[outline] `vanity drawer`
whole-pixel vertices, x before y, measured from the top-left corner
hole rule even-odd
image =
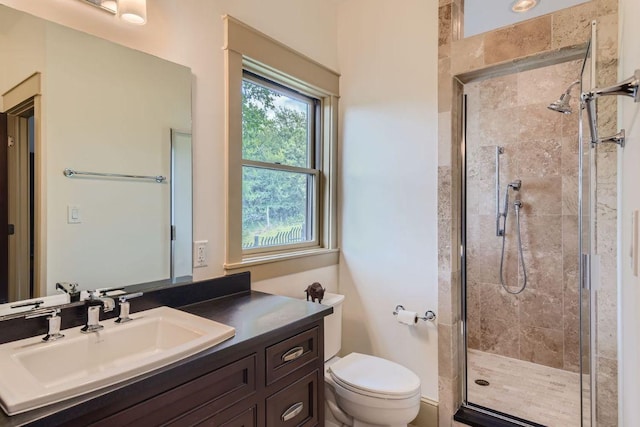
[[[113,415],[98,422],[97,426],[160,425],[172,420],[175,425],[185,425],[189,419],[189,424],[194,424],[199,420],[208,418],[253,393],[256,389],[256,356],[252,355],[236,362],[232,363],[194,380]]]
[[[315,361],[319,355],[319,328],[315,327],[271,346],[266,348],[266,384],[270,385],[294,371],[311,362]]]
[[[246,410],[240,414],[230,419],[225,420],[225,413],[221,414],[218,420],[215,420],[212,424],[204,423],[199,425],[205,426],[209,426],[228,427],[253,427],[257,426],[257,412],[255,406]]]
[[[187,426],[212,427],[257,427],[257,407],[254,405],[248,408],[247,408],[241,403],[239,404],[227,409],[212,417],[199,421],[185,419],[184,422],[176,423],[176,425]]]
[[[313,426],[318,425],[319,419],[319,398],[318,394],[319,378],[319,370],[315,370],[306,376],[297,381],[268,398],[266,402],[266,427],[272,427]]]

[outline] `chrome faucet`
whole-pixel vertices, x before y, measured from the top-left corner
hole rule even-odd
[[[96,332],[104,328],[99,322],[100,308],[102,307],[105,313],[114,310],[115,306],[115,302],[112,298],[104,296],[99,296],[97,291],[88,291],[89,297],[85,301],[85,306],[87,309],[87,322],[84,327],[81,328],[81,332],[86,333]]]
[[[54,341],[64,337],[64,335],[60,333],[61,323],[61,318],[57,315],[61,313],[61,308],[53,308],[51,309],[41,309],[28,312],[28,313],[24,318],[29,319],[39,317],[47,316],[48,326],[48,331],[47,335],[42,338],[43,341]]]
[[[130,305],[129,301],[130,299],[142,296],[143,295],[142,291],[137,293],[123,295],[119,297],[119,304],[120,312],[118,317],[115,322],[118,324],[125,323],[134,319],[129,317],[130,311]]]

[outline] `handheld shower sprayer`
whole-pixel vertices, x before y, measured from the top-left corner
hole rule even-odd
[[[496,235],[502,238],[502,247],[500,265],[500,282],[505,292],[514,295],[518,294],[524,291],[527,285],[527,276],[525,263],[523,253],[523,249],[520,226],[520,210],[522,207],[522,203],[518,196],[514,202],[514,209],[515,213],[518,247],[519,267],[523,277],[523,282],[520,288],[514,291],[508,286],[504,277],[504,269],[507,221],[509,202],[509,191],[511,190],[519,192],[522,187],[522,181],[518,179],[511,182],[507,185],[504,198],[504,208],[502,212],[500,210],[500,157],[504,152],[504,148],[496,145],[495,170],[496,194],[495,198],[496,206]]]
[[[509,190],[519,191],[523,182],[520,180],[515,180],[507,185],[506,192],[505,190],[504,206],[503,210],[502,215],[505,218],[504,223],[503,233],[507,232],[504,228],[506,228],[506,218],[508,213],[509,203]]]
[[[523,282],[520,288],[514,291],[509,288],[504,277],[505,240],[506,236],[506,228],[509,200],[509,189],[520,192],[522,184],[522,180],[515,180],[507,185],[504,202],[504,211],[502,215],[504,216],[502,238],[502,246],[500,268],[500,280],[503,288],[508,294],[517,295],[524,291],[527,285],[527,277],[526,268],[524,260],[522,240],[521,236],[520,217],[520,210],[522,207],[522,203],[519,198],[515,200],[513,204],[515,213],[518,248],[518,256],[519,264],[523,277]]]

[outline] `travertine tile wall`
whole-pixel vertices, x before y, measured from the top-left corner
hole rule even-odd
[[[617,0],[595,0],[526,22],[465,39],[459,37],[463,19],[463,0],[439,0],[439,160],[439,219],[438,223],[439,275],[439,426],[453,426],[452,416],[462,402],[461,358],[463,350],[459,332],[461,328],[460,307],[460,191],[461,96],[463,83],[467,83],[479,76],[508,74],[508,70],[522,70],[560,62],[570,57],[572,48],[583,47],[590,34],[590,23],[594,18],[599,21],[598,68],[598,85],[615,84],[617,65]],[[615,426],[617,422],[617,366],[616,362],[615,247],[615,184],[616,179],[615,148],[603,148],[598,152],[598,214],[597,244],[599,253],[603,256],[601,274],[601,288],[596,302],[598,313],[597,349],[598,355],[598,421],[600,426]],[[615,100],[603,99],[599,107],[602,134],[615,133],[616,121]]]
[[[466,164],[467,199],[466,213],[467,231],[467,343],[470,348],[575,372],[579,372],[578,253],[578,88],[574,89],[572,106],[576,114],[564,115],[546,108],[550,102],[555,101],[580,74],[582,61],[577,60],[466,84],[467,107]],[[527,283],[525,291],[517,295],[508,294],[500,284],[502,238],[496,236],[495,153],[497,145],[503,147],[505,153],[500,156],[501,170],[500,204],[501,208],[507,183],[522,179],[522,188],[518,193],[510,192],[503,274],[505,283],[513,293],[522,287],[524,277],[519,261],[514,199],[517,195],[522,202],[520,227]]]

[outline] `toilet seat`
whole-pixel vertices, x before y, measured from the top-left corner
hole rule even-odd
[[[408,369],[394,362],[373,356],[356,353],[352,353],[332,364],[327,370],[332,379],[336,384],[353,393],[373,398],[389,400],[404,400],[414,397],[420,393],[420,379]]]

